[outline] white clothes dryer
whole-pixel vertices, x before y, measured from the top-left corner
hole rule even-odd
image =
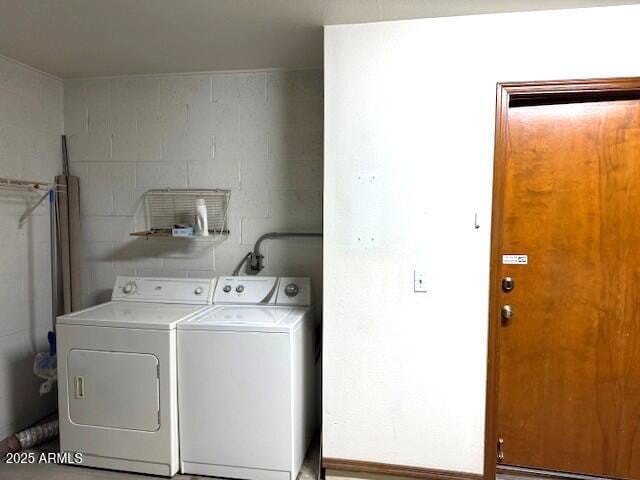
[[[57,318],[57,337],[59,394],[60,452],[82,453],[82,465],[117,470],[172,476],[179,469],[176,350],[176,324],[210,306],[216,280],[197,279],[117,277],[110,302]]]

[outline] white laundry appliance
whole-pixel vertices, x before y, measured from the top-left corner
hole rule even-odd
[[[176,349],[176,324],[211,305],[216,280],[194,279],[117,277],[110,302],[57,318],[57,334],[59,394],[60,446],[62,452],[83,453],[82,465],[110,469],[169,476],[174,475],[179,469]]]
[[[245,277],[221,277],[215,290],[213,307],[178,324],[178,366],[181,473],[253,480],[295,480],[315,430],[314,399],[315,386],[314,319],[311,307],[311,287],[309,278]]]

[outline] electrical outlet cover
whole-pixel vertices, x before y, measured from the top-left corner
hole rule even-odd
[[[427,292],[427,277],[426,272],[420,271],[414,271],[414,292]]]

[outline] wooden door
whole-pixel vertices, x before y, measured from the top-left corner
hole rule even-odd
[[[504,157],[496,171],[501,183],[494,208],[500,210],[494,230],[494,270],[491,282],[502,282],[503,277],[513,278],[513,290],[494,285],[493,315],[500,318],[503,305],[512,307],[511,319],[495,318],[497,374],[497,407],[496,436],[502,439],[503,464],[600,476],[640,479],[640,100],[587,99],[579,103],[531,102],[505,108]]]

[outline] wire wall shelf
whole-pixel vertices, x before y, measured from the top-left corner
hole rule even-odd
[[[173,238],[186,240],[209,241],[219,241],[224,239],[230,232],[228,228],[228,213],[231,191],[219,189],[152,189],[145,192],[146,222],[147,229],[143,231],[130,233],[134,236],[148,238]],[[201,199],[205,201],[209,236],[194,235],[182,236],[174,235],[173,229],[178,226],[190,228],[196,224],[196,201]]]

